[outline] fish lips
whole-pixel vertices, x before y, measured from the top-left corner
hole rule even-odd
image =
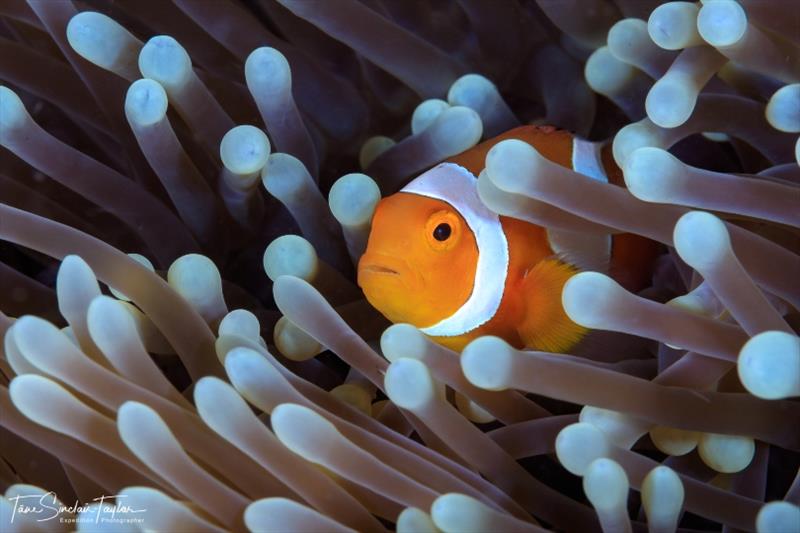
[[[358,267],[358,285],[365,290],[372,284],[400,284],[411,290],[418,290],[422,281],[419,275],[401,258],[380,254],[366,254],[360,259]]]

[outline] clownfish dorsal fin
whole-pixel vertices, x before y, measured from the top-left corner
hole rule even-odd
[[[564,285],[568,279],[579,270],[573,266],[552,257],[541,261],[525,274],[521,286],[524,305],[524,316],[517,328],[518,332],[526,347],[534,350],[564,353],[574,346],[584,337],[588,330],[569,319],[562,306],[561,297]]]

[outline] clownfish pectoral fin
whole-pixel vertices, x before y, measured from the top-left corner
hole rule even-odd
[[[584,337],[588,330],[569,319],[564,310],[561,301],[562,290],[567,280],[578,271],[574,266],[556,259],[546,259],[541,261],[526,274],[522,282],[521,289],[524,308],[524,316],[517,328],[518,332],[526,347],[533,350],[553,352],[565,352],[574,346]]]

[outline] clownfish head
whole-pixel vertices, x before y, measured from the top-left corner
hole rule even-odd
[[[393,322],[405,322],[421,327],[432,325],[444,317],[452,315],[467,299],[471,293],[477,260],[477,248],[474,235],[460,214],[446,202],[400,191],[380,201],[376,209],[367,248],[358,265],[358,283],[371,304]]]
[[[494,233],[502,233],[498,218],[481,204],[475,188],[475,177],[464,168],[451,163],[444,163],[421,175],[399,192],[380,201],[376,208],[366,251],[358,264],[358,283],[370,303],[391,321],[410,323],[433,335],[457,335],[482,323],[486,319],[475,320],[476,315],[490,318],[499,304],[502,293],[502,284],[495,287],[475,280],[493,277],[486,275],[505,254],[505,264],[498,264],[504,270],[495,277],[501,284],[507,265],[507,247],[505,241],[497,243],[502,253],[482,255],[481,242]],[[487,263],[487,256],[496,258]]]

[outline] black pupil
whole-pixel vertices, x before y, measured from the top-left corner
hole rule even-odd
[[[451,234],[451,228],[449,224],[445,223],[440,223],[434,230],[433,234],[434,238],[438,241],[444,241],[448,239]]]

